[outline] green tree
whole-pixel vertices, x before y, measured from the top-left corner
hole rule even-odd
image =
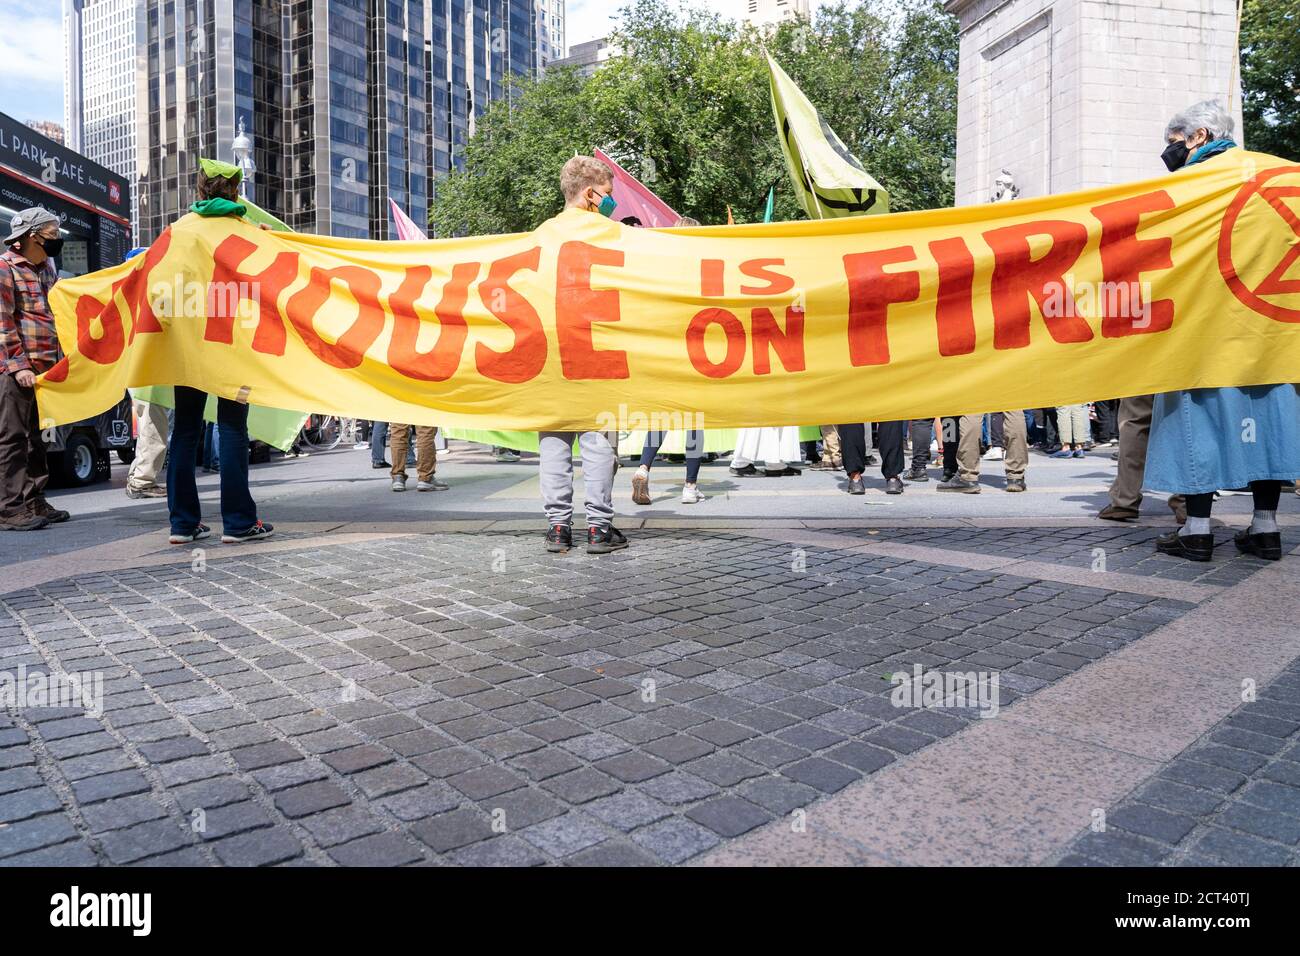
[[[957,27],[938,0],[870,0],[821,8],[814,22],[786,23],[768,37],[697,8],[681,12],[658,0],[634,0],[612,40],[621,51],[588,79],[567,70],[551,70],[540,80],[517,80],[511,101],[501,100],[490,106],[465,149],[463,168],[438,181],[430,222],[437,235],[526,231],[562,208],[557,172],[567,157],[601,146],[675,208],[706,223],[725,222],[729,205],[738,222],[761,220],[769,187],[777,185],[776,218],[804,218],[789,187],[772,116],[764,48],[777,58],[865,167],[891,192],[893,210],[933,208],[952,204],[951,162],[955,152]]]
[[[1241,61],[1245,142],[1250,149],[1273,154],[1294,161],[1300,161],[1300,0],[1245,0],[1241,28]]]

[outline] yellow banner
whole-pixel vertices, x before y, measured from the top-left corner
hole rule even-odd
[[[128,386],[184,384],[255,404],[403,422],[503,429],[729,427],[885,420],[1067,404],[1186,388],[1300,381],[1300,167],[1270,156],[1234,150],[1178,174],[1122,186],[993,205],[825,221],[660,230],[629,228],[590,213],[566,211],[529,234],[393,243],[268,232],[234,219],[186,215],[129,264],[56,284],[51,299],[68,359],[43,376],[38,392],[44,424],[72,422],[110,407]]]

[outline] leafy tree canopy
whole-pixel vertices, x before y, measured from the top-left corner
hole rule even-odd
[[[952,205],[957,93],[957,26],[938,0],[862,0],[823,7],[813,22],[791,22],[766,35],[698,9],[677,10],[661,0],[633,0],[611,40],[619,52],[587,79],[568,69],[550,69],[541,79],[516,78],[512,95],[490,105],[465,148],[463,168],[438,181],[430,222],[436,235],[505,233],[530,230],[563,207],[557,173],[568,157],[600,147],[649,185],[672,207],[707,224],[725,222],[729,204],[737,222],[761,221],[769,187],[776,183],[776,219],[805,218],[790,188],[773,121],[764,48],[773,54],[868,171],[890,190],[892,209],[899,211]]]

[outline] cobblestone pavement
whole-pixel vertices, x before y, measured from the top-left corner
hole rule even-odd
[[[1194,608],[1185,601],[831,549],[800,547],[721,531],[641,531],[635,549],[602,559],[542,554],[536,534],[433,534],[269,552],[242,551],[237,559],[83,574],[0,597],[0,668],[102,673],[104,713],[28,708],[0,713],[0,864],[668,864],[690,859],[979,723],[976,710],[895,708],[887,675],[919,665],[927,669],[998,672],[1003,708],[1139,640]],[[925,544],[954,550],[987,547],[992,536],[1048,560],[1062,541],[1060,528],[997,533],[926,529]],[[1255,559],[1233,558],[1214,565],[1221,574],[1248,574]],[[1139,548],[1133,531],[1102,529],[1124,548]]]
[[[1072,844],[1059,862],[1068,866],[1198,866],[1235,865],[1300,866],[1300,660],[1210,732],[1186,750],[1128,798],[1106,810],[1097,830],[1089,829]]]

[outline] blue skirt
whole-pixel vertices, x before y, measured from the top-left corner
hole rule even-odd
[[[1154,398],[1144,486],[1154,490],[1186,494],[1197,494],[1242,487],[1256,480],[1292,480],[1300,476],[1300,399],[1293,384],[1235,388],[1199,389],[1158,394]]]

